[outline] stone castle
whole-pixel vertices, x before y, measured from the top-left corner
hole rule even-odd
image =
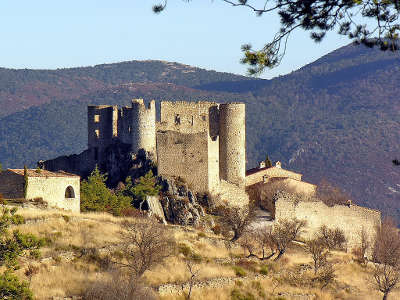
[[[131,151],[136,153],[143,148],[157,164],[158,175],[165,177],[179,177],[186,181],[196,192],[217,192],[221,180],[238,187],[244,187],[246,172],[245,139],[245,103],[229,103],[219,104],[212,102],[177,102],[161,101],[160,122],[156,122],[156,108],[155,101],[150,101],[147,106],[141,98],[132,101],[131,107],[103,106],[88,106],[88,157],[91,165],[96,164],[101,165],[105,159],[105,150],[117,139],[123,143],[131,146]]]
[[[164,178],[182,181],[193,191],[199,193],[208,192],[222,204],[245,206],[249,200],[246,190],[256,185],[279,181],[283,183],[293,191],[305,195],[301,200],[283,195],[275,200],[275,222],[287,218],[295,218],[307,220],[309,237],[322,225],[342,229],[349,240],[349,244],[355,246],[359,245],[359,234],[363,229],[367,232],[369,240],[373,240],[380,222],[380,212],[355,205],[328,207],[315,197],[316,185],[302,181],[302,175],[282,168],[279,162],[273,167],[262,164],[258,167],[246,171],[245,120],[245,103],[231,103],[167,101],[160,101],[160,120],[157,121],[156,102],[152,101],[146,105],[142,99],[132,100],[131,107],[121,107],[105,105],[88,107],[88,149],[78,155],[65,156],[40,163],[44,169],[52,171],[61,170],[86,176],[98,165],[102,170],[108,170],[111,178],[114,168],[121,169],[125,163],[119,153],[120,148],[112,149],[116,143],[126,151],[135,157],[142,152],[156,164],[158,175]]]

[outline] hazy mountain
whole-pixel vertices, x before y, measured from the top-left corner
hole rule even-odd
[[[142,67],[133,71],[128,67],[133,62],[99,66],[91,68],[56,70],[82,78],[94,78],[92,82],[102,82],[98,86],[94,84],[82,93],[63,92],[59,99],[65,100],[35,107],[3,117],[0,121],[0,161],[7,167],[20,167],[25,163],[32,164],[39,159],[50,159],[62,154],[76,153],[86,148],[86,104],[127,104],[131,98],[138,97],[172,100],[184,100],[205,99],[219,101],[244,101],[247,105],[247,151],[248,167],[252,167],[268,153],[272,159],[282,161],[284,167],[303,173],[304,179],[316,183],[324,178],[340,186],[359,202],[380,209],[400,219],[400,168],[392,165],[391,160],[400,155],[400,54],[383,53],[377,50],[349,45],[341,48],[288,75],[269,80],[255,80],[230,74],[207,71],[173,63],[157,62],[134,62]],[[107,74],[107,68],[114,69]]]

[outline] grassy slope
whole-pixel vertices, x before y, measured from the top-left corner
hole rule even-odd
[[[78,215],[69,213],[20,209],[19,213],[26,217],[27,224],[18,226],[21,231],[34,233],[40,236],[49,238],[54,242],[42,250],[42,257],[39,262],[25,257],[21,263],[23,267],[17,272],[21,278],[25,279],[23,272],[29,263],[39,266],[39,273],[34,276],[31,283],[31,287],[38,299],[48,299],[53,296],[77,296],[92,283],[100,278],[104,271],[96,261],[96,257],[80,256],[81,250],[93,248],[102,249],[101,255],[114,251],[113,246],[118,245],[121,219],[104,214],[82,214]],[[236,284],[209,289],[194,289],[193,299],[231,299],[230,295],[233,289],[243,291],[251,291],[259,299],[275,299],[279,294],[283,294],[286,299],[297,299],[292,295],[316,295],[317,299],[381,299],[380,295],[373,291],[370,279],[370,268],[362,268],[352,261],[352,255],[337,251],[330,259],[334,264],[338,281],[334,285],[323,290],[301,286],[295,281],[288,280],[285,274],[302,264],[310,264],[312,259],[298,246],[289,250],[285,258],[278,263],[268,262],[268,275],[258,280],[244,280],[242,284]],[[200,269],[198,280],[204,281],[214,278],[238,278],[232,268],[244,254],[243,248],[235,247],[230,255],[221,237],[191,229],[186,229],[176,226],[167,226],[173,232],[177,243],[187,245],[196,253],[202,257],[202,262],[195,267]],[[154,287],[167,283],[178,284],[189,279],[181,253],[167,259],[165,263],[145,273],[146,282]],[[248,267],[244,267],[246,274],[250,277],[258,273],[262,264],[257,261],[252,263],[249,259]],[[160,299],[184,299],[176,294],[164,295]],[[395,292],[388,298],[393,299],[400,296],[399,292]],[[236,262],[230,262],[232,255],[236,258]]]

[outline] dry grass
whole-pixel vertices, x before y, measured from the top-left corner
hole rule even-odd
[[[67,260],[62,256],[67,252],[74,252],[73,247],[77,249],[86,247],[101,248],[111,244],[117,244],[120,240],[120,224],[124,219],[105,214],[74,214],[56,211],[42,211],[27,209],[19,209],[19,213],[24,216],[29,223],[17,227],[24,232],[31,232],[39,236],[50,238],[54,241],[42,250],[42,261],[33,262],[25,257],[21,263],[22,268],[16,273],[23,279],[28,280],[23,273],[29,262],[39,266],[39,273],[33,276],[31,287],[37,299],[48,299],[53,296],[68,296],[79,295],[92,283],[104,275],[98,264],[77,255],[71,260]],[[364,299],[381,299],[382,295],[373,290],[371,278],[371,266],[363,267],[353,262],[353,258],[351,254],[336,252],[328,259],[334,263],[337,284],[334,288],[330,287],[323,289],[303,287],[295,287],[284,281],[277,284],[275,277],[297,266],[311,263],[311,258],[299,244],[291,247],[279,262],[253,260],[253,263],[247,263],[240,264],[250,276],[253,271],[258,272],[262,265],[268,264],[268,277],[255,284],[250,281],[240,284],[212,289],[207,288],[194,290],[191,299],[197,300],[204,299],[219,299],[223,300],[232,299],[231,294],[234,289],[244,293],[251,292],[258,299],[275,299],[280,293],[286,299],[296,299],[290,295],[303,294],[315,295],[316,299],[322,300],[345,299],[359,300]],[[203,280],[219,277],[236,277],[235,272],[231,265],[218,263],[214,259],[225,259],[229,262],[231,257],[244,256],[244,250],[240,247],[227,248],[221,237],[191,229],[187,229],[177,226],[167,226],[172,230],[177,243],[187,245],[192,252],[197,254],[201,260],[196,266],[200,271],[196,279]],[[145,273],[144,278],[149,285],[156,286],[167,283],[179,283],[187,280],[189,276],[185,262],[185,257],[182,253],[170,257],[162,264]],[[161,296],[163,300],[175,299],[183,299],[182,295]],[[400,299],[400,291],[394,291],[389,295],[389,299]]]

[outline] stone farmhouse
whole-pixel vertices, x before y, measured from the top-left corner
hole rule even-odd
[[[55,208],[67,210],[75,212],[80,212],[80,176],[63,172],[52,172],[44,170],[27,169],[27,181],[25,184],[24,169],[8,169],[0,173],[0,193],[3,197],[11,202],[19,202],[45,203],[48,208]]]

